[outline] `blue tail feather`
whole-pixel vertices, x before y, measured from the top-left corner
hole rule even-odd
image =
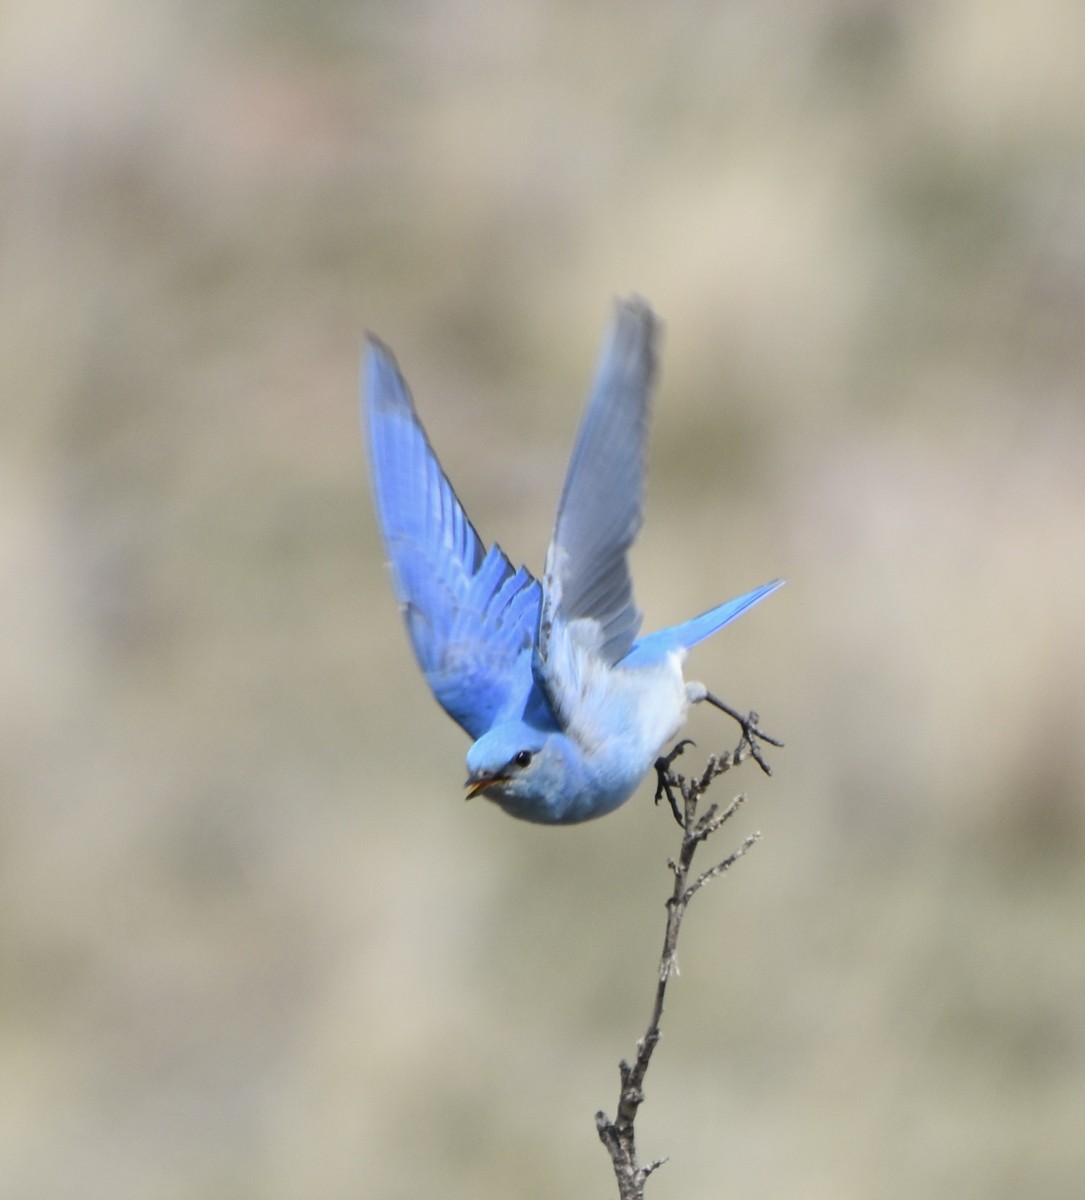
[[[623,661],[626,666],[645,665],[676,650],[687,650],[719,630],[783,585],[785,580],[775,580],[716,607],[684,623],[657,631],[639,639]]]

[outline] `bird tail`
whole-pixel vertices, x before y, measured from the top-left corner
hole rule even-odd
[[[669,628],[666,632],[671,635],[677,645],[687,649],[710,636],[734,620],[743,613],[783,585],[785,581],[781,579],[773,581],[736,598],[730,600],[682,624]]]
[[[625,660],[626,665],[632,665],[636,662],[654,660],[657,656],[676,650],[684,651],[710,636],[729,623],[783,585],[786,580],[775,580],[714,608],[684,623],[654,632],[638,640],[630,654]]]

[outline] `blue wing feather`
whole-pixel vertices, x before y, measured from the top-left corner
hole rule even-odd
[[[633,644],[642,617],[634,602],[627,555],[643,520],[644,475],[650,392],[655,369],[656,317],[645,302],[635,298],[618,303],[598,361],[591,392],[569,464],[544,575],[545,608],[540,653],[545,665],[547,638],[555,623],[589,619],[598,627],[598,656],[609,666],[621,659]]]
[[[430,445],[392,355],[378,340],[369,338],[364,366],[364,418],[368,431],[370,471],[378,520],[390,563],[393,582],[418,662],[439,704],[476,740],[502,715],[522,710],[532,686],[531,656],[541,600],[541,586],[525,568],[516,569],[496,544],[486,551]]]

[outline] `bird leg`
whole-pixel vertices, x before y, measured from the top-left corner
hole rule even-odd
[[[771,768],[763,758],[759,743],[763,741],[780,748],[785,744],[764,732],[758,728],[758,714],[752,711],[744,716],[711,693],[706,691],[703,699],[733,718],[739,725],[742,731],[742,741],[748,746],[750,754],[767,775],[773,774]]]
[[[679,741],[668,754],[658,757],[654,764],[657,775],[657,786],[654,798],[656,805],[665,796],[677,823],[684,829],[685,822],[677,801],[674,790],[679,784],[670,773],[670,769],[677,757],[682,754],[686,746],[696,744],[692,739],[687,738]]]

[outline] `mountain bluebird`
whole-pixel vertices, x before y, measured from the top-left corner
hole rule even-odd
[[[634,603],[627,555],[642,522],[647,427],[658,321],[645,301],[619,301],[596,367],[594,383],[570,462],[541,581],[511,562],[496,544],[485,549],[430,446],[394,357],[377,339],[369,338],[364,367],[364,411],[375,505],[395,590],[420,667],[441,707],[474,739],[467,758],[467,798],[482,793],[514,817],[541,823],[575,823],[604,815],[624,803],[655,763],[663,781],[662,748],[681,730],[690,704],[708,700],[741,722],[744,738],[765,770],[755,739],[773,741],[756,728],[756,713],[743,718],[697,683],[684,681],[682,666],[688,650],[782,585],[776,580],[681,624],[637,638],[642,616]]]

